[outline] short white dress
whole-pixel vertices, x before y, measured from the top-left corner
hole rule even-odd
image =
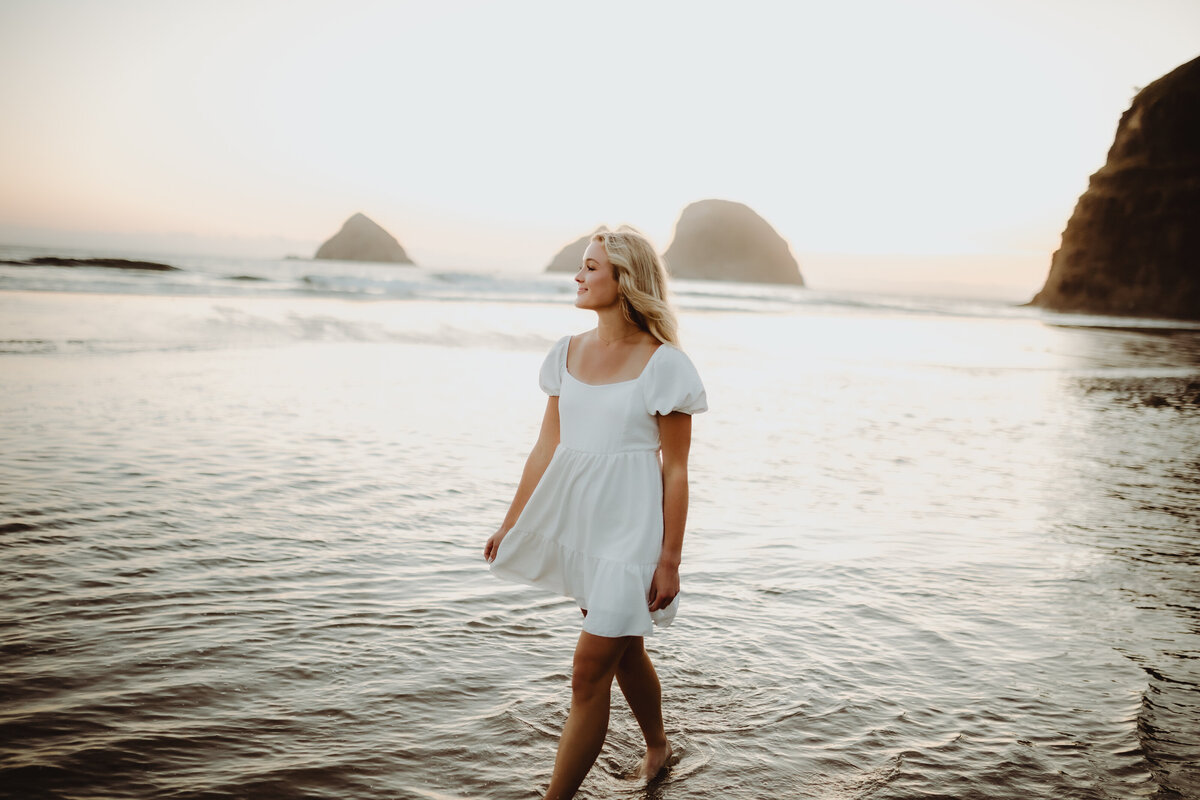
[[[669,626],[678,609],[678,597],[666,608],[650,614],[647,596],[661,551],[663,532],[663,496],[657,415],[680,411],[693,415],[707,410],[705,390],[694,366],[682,350],[667,344],[659,345],[637,379],[597,385],[580,382],[566,369],[570,335],[558,341],[547,356],[540,371],[540,386],[550,396],[559,396],[560,442],[548,466],[517,521],[502,542],[490,569],[498,576],[572,597],[587,613],[582,629],[592,634],[608,637],[652,634],[654,625]]]

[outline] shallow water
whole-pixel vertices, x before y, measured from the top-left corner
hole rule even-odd
[[[352,302],[324,297],[194,297],[0,292],[0,450],[2,741],[0,793],[13,797],[179,797],[532,798],[545,786],[568,701],[567,681],[579,612],[568,602],[490,577],[479,551],[502,516],[541,416],[536,367],[560,333],[589,327],[586,314],[547,303],[454,298]],[[682,756],[666,778],[647,788],[623,777],[639,758],[637,729],[617,696],[609,741],[581,796],[667,798],[1061,798],[1200,797],[1200,510],[1200,386],[1200,333],[1063,327],[1039,315],[845,303],[796,306],[745,293],[725,307],[711,297],[684,307],[684,343],[706,379],[712,411],[696,419],[682,605],[676,625],[647,641],[663,679],[667,728]]]

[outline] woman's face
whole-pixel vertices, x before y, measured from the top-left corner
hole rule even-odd
[[[619,302],[619,287],[611,264],[602,243],[593,241],[588,246],[584,254],[582,266],[575,276],[577,287],[577,294],[575,305],[580,308],[595,310],[611,307]]]

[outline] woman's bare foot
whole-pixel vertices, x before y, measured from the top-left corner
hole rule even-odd
[[[669,742],[660,747],[648,748],[644,757],[635,775],[638,779],[652,780],[670,764],[673,753],[673,750]]]

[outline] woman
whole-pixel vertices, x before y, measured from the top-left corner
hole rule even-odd
[[[483,552],[497,575],[574,597],[585,615],[573,659],[571,708],[561,736],[547,798],[572,798],[600,751],[607,732],[611,683],[615,677],[646,739],[646,752],[637,774],[649,780],[666,767],[673,754],[662,723],[660,684],[642,638],[672,621],[678,605],[679,569],[688,501],[687,463],[691,436],[691,415],[706,410],[705,390],[689,358],[676,346],[676,322],[666,299],[666,271],[649,240],[630,227],[594,234],[577,275],[576,306],[597,313],[596,329],[562,339],[552,348],[541,368],[540,385],[549,396],[538,440],[528,458],[513,501],[502,525],[487,541]]]

